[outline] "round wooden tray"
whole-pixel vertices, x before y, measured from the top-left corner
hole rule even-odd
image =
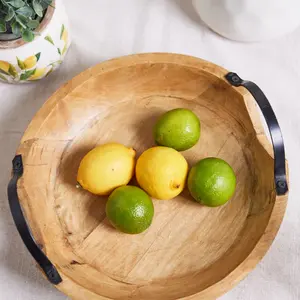
[[[272,146],[266,137],[260,121],[257,104],[246,88],[232,86],[225,78],[227,70],[197,58],[182,55],[158,53],[128,56],[102,63],[85,71],[60,88],[44,105],[33,119],[23,137],[17,152],[23,159],[24,173],[18,183],[18,193],[21,205],[35,241],[57,269],[62,279],[56,287],[74,299],[139,299],[214,299],[234,286],[259,262],[273,241],[281,223],[286,207],[287,195],[277,196],[274,181],[274,163]],[[154,145],[152,134],[153,124],[163,112],[178,107],[191,108],[199,117],[203,128],[200,142],[190,150],[183,152],[190,165],[207,156],[218,156],[231,164],[237,176],[237,189],[234,197],[227,205],[217,208],[208,208],[193,202],[187,191],[172,201],[154,201],[155,215],[152,226],[142,235],[129,235],[121,233],[110,226],[105,215],[105,199],[76,188],[76,175],[80,161],[87,152],[97,145],[111,141],[119,142],[137,149],[137,154]]]

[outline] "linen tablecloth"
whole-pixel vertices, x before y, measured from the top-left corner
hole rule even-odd
[[[210,31],[199,19],[193,9],[190,1],[168,0],[90,0],[86,1],[76,0],[64,0],[72,28],[73,44],[62,67],[43,81],[24,85],[14,85],[0,84],[0,247],[0,300],[57,300],[68,299],[42,277],[30,255],[25,248],[14,226],[8,207],[6,187],[10,177],[11,162],[23,132],[35,113],[50,95],[66,81],[85,69],[100,62],[114,57],[141,52],[173,52],[192,55],[211,61],[237,73],[242,77],[256,82],[263,90],[269,99],[277,116],[283,132],[290,169],[290,190],[288,207],[281,229],[271,248],[263,260],[249,276],[230,292],[219,299],[226,300],[300,300],[300,158],[300,97],[299,93],[300,83],[300,29],[276,40],[251,44],[234,42],[223,38]]]

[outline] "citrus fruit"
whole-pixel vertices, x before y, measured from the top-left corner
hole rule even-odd
[[[126,233],[132,234],[136,234],[140,233],[144,231],[151,225],[154,214],[154,209],[152,201],[150,197],[141,189],[137,187],[133,186],[123,186],[114,190],[108,199],[106,206],[106,213],[107,217],[113,226],[119,230]]]
[[[1,70],[8,74],[9,72],[10,64],[8,62],[4,61],[1,61],[0,59],[0,70]]]
[[[27,69],[31,69],[36,66],[36,65],[40,58],[41,53],[38,53],[38,54],[31,56],[24,60],[23,64],[26,70]]]
[[[148,149],[138,158],[136,168],[136,178],[140,186],[151,196],[157,199],[164,200],[168,200],[173,198],[180,194],[184,188],[188,170],[188,165],[182,154],[172,148],[157,146]]]
[[[3,61],[0,60],[0,70],[2,70],[5,74],[13,76],[15,78],[18,74],[16,69],[13,65],[8,63],[9,62]]]
[[[66,44],[68,40],[68,32],[63,24],[61,31],[61,40],[63,40]]]
[[[188,188],[190,192],[194,199],[202,204],[207,206],[214,207],[222,205],[226,203],[233,195],[235,191],[236,183],[236,177],[233,170],[229,164],[223,160],[218,158],[207,158],[200,161],[194,166],[191,169],[188,176]]]
[[[160,117],[155,126],[154,131],[154,138],[157,144],[159,145],[173,148],[178,151],[183,151],[188,149],[194,146],[198,141],[200,137],[200,121],[198,117],[190,110],[182,108],[178,108],[167,112]]]
[[[101,145],[88,152],[81,162],[78,170],[77,181],[81,187],[97,195],[108,195],[117,187],[128,184],[134,174],[135,160],[135,150],[132,148],[127,148],[126,146],[116,143],[110,143]]]
[[[45,75],[46,69],[47,68],[37,68],[33,74],[27,79],[31,80],[35,80],[39,79]]]

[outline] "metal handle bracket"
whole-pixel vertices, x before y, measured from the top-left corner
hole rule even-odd
[[[241,79],[236,73],[231,72],[225,75],[225,77],[230,84],[237,87],[242,86],[248,90],[252,95],[260,108],[268,126],[273,146],[274,154],[274,178],[277,195],[284,195],[288,192],[288,188],[286,172],[284,143],[280,127],[274,112],[267,98],[263,92],[255,83]]]
[[[59,284],[62,280],[57,270],[50,261],[47,257],[38,246],[32,236],[29,228],[26,221],[19,201],[17,190],[17,183],[19,179],[23,174],[23,164],[21,155],[17,155],[13,160],[13,176],[10,181],[8,187],[8,197],[10,208],[14,222],[21,237],[28,250],[41,268],[50,282],[55,285]]]

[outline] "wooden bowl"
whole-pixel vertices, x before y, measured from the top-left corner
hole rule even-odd
[[[274,182],[274,162],[272,146],[266,137],[260,119],[256,102],[246,88],[232,86],[225,77],[228,72],[222,68],[197,58],[181,55],[157,53],[128,56],[102,63],[85,71],[60,88],[44,105],[33,119],[23,137],[17,152],[23,159],[24,173],[18,184],[18,193],[21,205],[35,241],[55,267],[62,280],[56,287],[74,299],[148,299],[214,299],[234,286],[259,262],[273,241],[282,221],[287,202],[287,195],[277,196]],[[234,197],[227,205],[217,208],[204,207],[192,200],[187,191],[170,202],[154,200],[155,214],[153,224],[144,234],[130,235],[118,232],[110,225],[105,215],[106,198],[95,196],[83,190],[76,189],[76,175],[80,161],[87,152],[97,145],[112,141],[134,147],[138,154],[154,144],[152,133],[153,126],[158,117],[168,110],[180,107],[189,108],[199,116],[202,126],[202,132],[199,144],[183,153],[191,166],[201,159],[210,156],[220,157],[230,163],[237,175],[237,189]]]

